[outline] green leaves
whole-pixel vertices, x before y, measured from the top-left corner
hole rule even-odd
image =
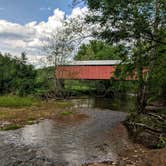
[[[153,89],[156,89],[156,84],[158,89],[156,92],[155,90],[156,96],[159,92],[161,87],[165,87],[166,82],[163,78],[165,77],[165,69],[163,63],[165,59],[163,56],[165,53],[166,44],[165,39],[166,21],[166,5],[165,1],[161,0],[110,0],[84,0],[87,2],[89,9],[93,11],[94,15],[91,14],[89,17],[89,21],[96,22],[104,27],[99,33],[95,33],[97,36],[105,41],[110,45],[122,43],[128,53],[128,58],[122,58],[128,60],[124,63],[129,67],[123,69],[122,75],[127,73],[131,73],[135,71],[138,79],[138,105],[143,110],[146,104],[147,97]],[[148,69],[146,76],[144,74],[144,69]],[[165,92],[166,87],[161,90]],[[102,55],[101,56],[105,58],[106,58]],[[141,110],[137,112],[141,112]],[[161,63],[158,62],[161,61]]]
[[[80,48],[77,55],[75,57],[76,60],[116,60],[120,59],[121,56],[125,54],[125,51],[123,46],[111,46],[101,41],[93,40],[95,41],[91,41],[90,44],[83,44]]]
[[[4,55],[0,54],[0,94],[5,94],[9,93],[23,95],[30,94],[34,92],[34,88],[36,73],[32,65],[26,65],[26,58],[25,53],[23,54],[21,59],[15,58],[17,57],[13,58],[12,57],[10,54],[6,54]]]

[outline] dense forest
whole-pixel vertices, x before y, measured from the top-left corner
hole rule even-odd
[[[23,96],[30,95],[39,95],[47,92],[50,88],[50,83],[48,80],[49,72],[51,75],[52,69],[53,68],[35,69],[33,65],[27,63],[26,54],[22,53],[20,58],[16,57],[14,57],[10,54],[8,53],[4,54],[0,53],[0,94],[3,95],[8,95],[6,94]]]

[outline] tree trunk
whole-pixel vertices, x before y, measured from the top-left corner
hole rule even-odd
[[[147,103],[147,90],[148,90],[146,82],[144,79],[144,63],[142,62],[143,60],[141,54],[142,45],[141,44],[141,40],[139,39],[137,39],[138,52],[137,50],[136,55],[136,64],[138,84],[137,97],[137,101],[136,106],[138,114],[139,113],[143,113],[145,112],[145,108]]]
[[[137,112],[140,113],[145,113],[145,108],[147,104],[147,89],[148,89],[146,84],[143,79],[143,68],[141,64],[139,63],[137,68],[138,76],[138,82],[139,86],[138,84],[137,99],[137,105],[136,103],[137,108]]]
[[[157,45],[156,40],[152,42],[152,45],[155,45],[156,47],[153,48],[151,52],[150,59],[149,63],[148,70],[146,77],[145,78],[145,73],[143,71],[144,66],[142,64],[142,59],[140,54],[139,53],[141,49],[141,43],[140,39],[137,39],[137,44],[139,49],[137,53],[137,68],[138,84],[137,101],[137,112],[140,113],[145,113],[145,108],[147,104],[148,95],[149,91],[149,87],[150,81],[152,78],[153,69],[154,69],[157,56],[157,49],[156,49]],[[159,18],[159,1],[157,0],[155,2],[155,15],[154,22],[153,35],[155,38],[158,34]]]

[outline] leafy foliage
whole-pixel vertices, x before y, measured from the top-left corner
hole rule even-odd
[[[22,58],[12,57],[12,55],[8,54],[3,55],[0,53],[0,94],[5,94],[9,93],[23,95],[29,94],[34,92],[36,72],[33,66],[31,65],[26,64],[26,58],[24,52],[21,57]]]
[[[152,96],[161,97],[166,97],[166,56],[165,51],[166,53],[166,47],[163,45],[162,45],[157,49],[159,50],[157,50],[160,56],[156,59],[155,66],[153,70],[151,82],[150,80],[150,91]],[[166,42],[166,37],[165,39],[166,34],[166,30],[161,32],[162,37],[162,41],[165,42]]]
[[[165,148],[166,146],[166,137],[160,137],[159,143],[157,145],[158,148]]]
[[[119,47],[113,46],[111,46],[102,41],[93,40],[92,42],[91,40],[89,44],[84,44],[80,47],[78,52],[76,56],[75,55],[75,60],[118,60],[125,55],[126,51],[125,53],[124,47],[120,46]]]
[[[44,94],[47,94],[48,92],[53,90],[54,88],[54,83],[53,79],[54,73],[54,67],[43,67],[45,68],[37,69],[36,68],[37,75],[36,73],[35,84],[35,95],[40,96]]]
[[[127,68],[123,67],[122,71],[125,71],[125,74],[135,72],[138,81],[137,104],[137,112],[144,112],[148,97],[149,97],[150,91],[154,85],[155,79],[157,83],[157,87],[161,85],[155,78],[158,70],[158,65],[157,67],[159,61],[165,57],[161,56],[164,54],[166,45],[165,38],[165,33],[166,6],[165,1],[161,0],[143,0],[135,1],[105,0],[84,0],[87,4],[90,10],[94,12],[94,14],[87,17],[87,21],[100,24],[103,27],[101,31],[95,33],[99,38],[104,39],[107,43],[111,44],[115,43],[119,44],[123,44],[128,52],[129,58],[126,58]],[[163,65],[159,65],[161,66],[162,74],[157,76],[163,77],[164,69]],[[147,68],[147,74],[144,74],[144,69]],[[166,80],[163,79],[162,86]]]

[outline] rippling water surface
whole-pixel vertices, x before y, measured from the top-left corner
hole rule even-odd
[[[110,160],[115,162],[117,158],[116,150],[116,146],[114,144],[115,141],[111,140],[110,134],[112,129],[120,122],[126,119],[126,113],[117,111],[113,111],[109,109],[103,109],[99,102],[103,103],[100,98],[96,103],[94,99],[84,99],[80,100],[70,100],[74,103],[74,107],[82,113],[86,114],[90,117],[79,123],[71,125],[58,122],[55,120],[44,120],[38,124],[30,125],[24,127],[24,128],[13,131],[0,132],[0,161],[2,166],[9,165],[51,165],[60,166],[64,165],[73,166],[78,166],[84,163],[97,162]],[[109,100],[104,100],[104,107],[108,101],[108,106],[110,109]]]

